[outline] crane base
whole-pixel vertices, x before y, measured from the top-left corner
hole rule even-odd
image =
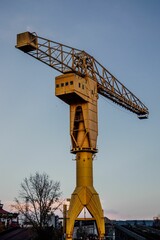
[[[95,221],[96,221],[99,238],[99,239],[103,239],[104,237],[105,231],[105,227],[103,211],[101,205],[98,193],[95,191],[94,187],[90,186],[83,186],[79,187],[76,187],[73,193],[71,198],[70,205],[67,216],[66,229],[66,239],[72,239],[72,236],[74,227],[74,223],[77,218],[78,215],[80,214],[84,207],[86,207],[89,212]]]

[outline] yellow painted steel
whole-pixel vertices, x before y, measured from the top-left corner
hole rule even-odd
[[[99,237],[101,240],[104,236],[105,232],[104,217],[98,193],[96,191],[93,186],[93,169],[92,165],[93,161],[93,154],[89,152],[78,152],[76,155],[76,171],[77,169],[76,187],[71,197],[70,206],[67,214],[67,218],[66,233],[67,239],[72,239],[73,230],[74,226],[74,223],[77,217],[81,212],[84,207],[86,207],[92,216],[96,221]]]
[[[73,232],[74,222],[77,217],[83,208],[86,207],[96,221],[100,238],[104,237],[104,221],[103,212],[99,198],[99,197],[93,186],[93,171],[92,167],[93,161],[93,157],[97,150],[98,121],[97,116],[97,103],[98,93],[125,108],[137,114],[140,119],[144,119],[148,117],[149,112],[147,107],[132,93],[111,74],[95,59],[85,52],[41,37],[37,37],[36,33],[25,32],[17,35],[17,43],[16,47],[26,53],[55,69],[64,74],[63,75],[56,77],[56,86],[55,90],[56,96],[65,102],[70,105],[70,133],[72,145],[71,153],[76,154],[76,162],[77,176],[76,187],[72,195],[69,209],[68,211],[66,231],[67,239],[71,239]]]
[[[56,88],[55,92],[56,96],[65,102],[70,105],[70,131],[72,146],[72,153],[76,154],[76,186],[74,191],[71,197],[69,209],[67,213],[66,226],[66,239],[72,239],[74,226],[74,223],[78,216],[81,212],[84,207],[87,208],[93,219],[95,219],[100,240],[104,237],[105,231],[104,217],[102,208],[98,194],[94,188],[93,183],[93,158],[98,149],[96,147],[97,143],[98,129],[97,106],[97,82],[92,79],[88,77],[83,78],[72,73],[69,73],[56,77]]]

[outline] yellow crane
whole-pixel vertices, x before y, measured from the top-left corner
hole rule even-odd
[[[53,41],[44,38],[36,35],[36,33],[24,32],[17,35],[17,48],[40,61],[57,70],[63,74],[56,77],[55,91],[55,95],[70,106],[70,133],[72,145],[71,153],[76,154],[76,186],[71,197],[69,209],[67,212],[66,221],[66,239],[72,239],[73,235],[74,223],[81,211],[85,208],[87,209],[96,223],[99,237],[99,239],[103,239],[105,232],[104,215],[99,196],[93,185],[93,159],[97,151],[98,120],[97,113],[97,106],[98,94],[100,94],[137,115],[139,119],[144,119],[148,117],[149,112],[146,106],[130,91],[93,57],[84,51]]]

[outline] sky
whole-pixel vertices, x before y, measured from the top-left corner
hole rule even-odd
[[[152,219],[160,213],[160,192],[159,188],[160,178],[160,129],[159,125],[160,119],[160,16],[160,0],[83,0],[79,1],[75,0],[0,0],[0,7],[0,99],[0,199],[6,210],[20,191],[20,185],[24,178],[29,176],[37,171],[41,173],[45,172],[55,181],[60,181],[63,200],[69,198],[74,190],[76,182],[75,155],[70,154],[71,144],[69,133],[69,106],[54,96],[55,79],[60,73],[15,48],[17,34],[25,31],[36,32],[39,36],[59,42],[86,51],[96,59],[141,100],[149,108],[149,120],[139,120],[136,115],[119,107],[105,98],[100,96],[98,102],[98,123],[99,127],[98,142],[98,152],[94,161],[94,186],[100,197],[105,216],[111,219]]]

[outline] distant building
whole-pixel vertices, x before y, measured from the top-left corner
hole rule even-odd
[[[3,209],[3,205],[0,201],[0,230],[2,229],[3,231],[3,228],[14,227],[15,227],[19,226],[18,219],[18,213],[11,213]]]

